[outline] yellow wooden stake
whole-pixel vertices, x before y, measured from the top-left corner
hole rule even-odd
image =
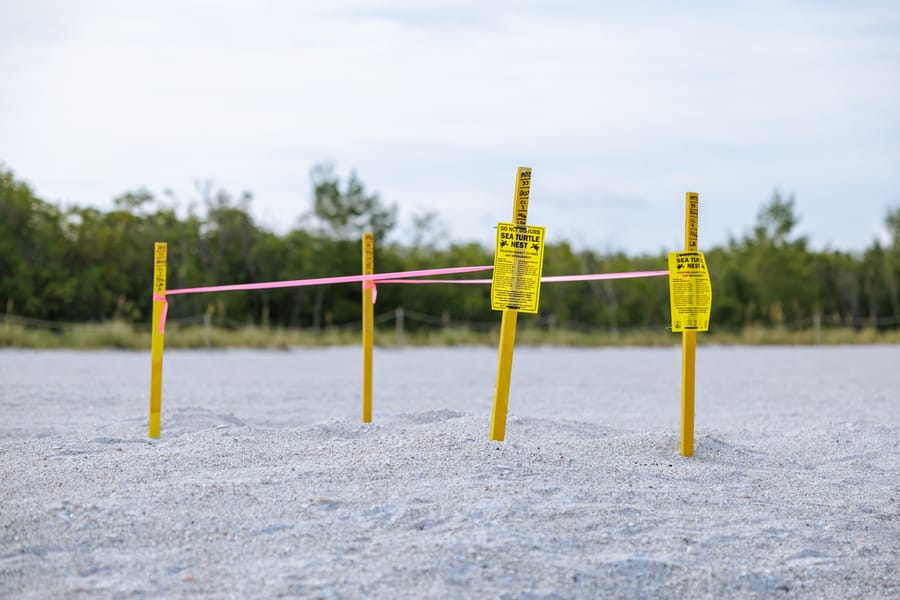
[[[165,297],[167,278],[167,244],[158,242],[154,244],[154,270],[152,316],[151,343],[151,384],[149,426],[149,437],[157,439],[160,435],[162,376],[162,363],[164,344],[164,334],[159,331],[159,326],[165,305]]]
[[[372,421],[372,373],[373,331],[374,311],[373,300],[374,288],[369,282],[365,282],[362,291],[362,332],[363,354],[363,387],[362,420],[366,424]],[[362,238],[362,275],[370,275],[374,273],[374,237],[372,233],[363,233]]]
[[[683,330],[682,335],[682,406],[681,455],[686,456],[692,456],[694,448],[694,410],[695,388],[696,346],[696,331]],[[685,251],[698,251],[698,231],[699,201],[697,193],[689,192],[686,194],[685,225]]]
[[[512,308],[502,312],[499,348],[498,371],[495,392],[495,397],[490,430],[490,439],[496,441],[503,441],[505,437],[505,431],[508,407],[508,400],[518,312]],[[519,167],[517,171],[513,213],[513,224],[527,226],[527,216],[531,178],[531,168],[525,167]]]

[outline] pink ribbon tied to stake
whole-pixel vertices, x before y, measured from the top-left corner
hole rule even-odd
[[[365,280],[362,286],[364,291],[368,289],[372,289],[372,296],[371,300],[372,304],[376,304],[377,294],[377,288],[375,282],[371,280]]]
[[[167,318],[168,307],[168,303],[166,297],[154,291],[153,296],[153,301],[159,301],[164,303],[158,327],[158,331],[160,334],[164,334],[166,318]]]
[[[167,295],[247,290],[254,290],[332,284],[362,282],[363,290],[371,288],[373,292],[373,304],[378,293],[374,281],[381,281],[390,279],[467,273],[494,269],[492,265],[485,266],[455,267],[362,275],[328,277],[270,282],[222,285],[165,290],[165,295],[154,292],[153,300],[165,303],[159,326],[160,333],[164,333],[165,324],[168,307]]]
[[[457,267],[361,275],[316,278],[300,280],[213,286],[167,290],[164,294],[153,292],[153,300],[164,303],[158,328],[160,334],[164,333],[168,307],[167,295],[179,294],[279,288],[342,283],[361,282],[363,290],[372,289],[372,303],[376,303],[377,293],[376,280],[383,283],[422,284],[435,283],[458,284],[492,284],[492,279],[419,279],[427,276],[457,274],[491,270],[493,265],[468,267]],[[663,276],[668,274],[667,269],[657,271],[648,271],[541,277],[542,282],[567,282]]]

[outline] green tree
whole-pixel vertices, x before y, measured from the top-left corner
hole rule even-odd
[[[752,236],[745,237],[742,243],[733,246],[755,291],[753,295],[756,304],[750,308],[748,316],[771,325],[800,324],[811,315],[812,309],[820,295],[819,283],[815,275],[805,236],[793,236],[794,229],[800,218],[796,215],[794,197],[784,198],[777,190],[768,204],[763,206],[759,212]],[[731,279],[736,289],[746,283],[732,274]]]
[[[889,246],[885,250],[882,258],[881,277],[887,302],[887,311],[896,317],[900,317],[900,205],[888,210],[885,219],[885,224],[889,237]]]
[[[493,250],[473,244],[447,242],[434,212],[414,216],[411,241],[407,245],[385,241],[396,222],[396,207],[367,192],[355,173],[342,183],[326,162],[313,170],[314,226],[301,225],[282,236],[260,227],[251,216],[251,194],[235,195],[203,185],[200,213],[191,205],[186,215],[179,215],[175,201],[163,201],[144,188],[126,192],[115,199],[111,211],[75,206],[64,209],[36,197],[31,187],[0,166],[0,309],[26,316],[61,321],[122,319],[145,323],[149,320],[153,241],[169,243],[169,288],[356,274],[360,272],[360,234],[368,229],[376,234],[376,271],[396,271],[444,266],[491,264]],[[823,315],[827,324],[897,326],[900,313],[900,206],[889,209],[884,219],[888,236],[858,254],[833,250],[811,251],[806,237],[795,233],[800,222],[794,197],[776,193],[760,208],[755,226],[743,237],[706,251],[714,286],[713,327],[738,328],[756,323],[790,326],[809,323],[812,315]],[[360,285],[347,285],[177,296],[170,301],[170,319],[198,316],[211,305],[230,321],[310,327],[359,322]],[[532,322],[617,331],[635,327],[663,327],[668,321],[668,289],[664,278],[545,285],[542,291],[541,314]],[[495,328],[499,316],[491,310],[489,285],[383,285],[379,289],[378,312],[383,314],[401,306],[437,322],[447,319]],[[628,256],[623,253],[599,254],[589,250],[576,251],[565,241],[556,241],[545,248],[545,275],[663,269],[664,256]]]
[[[62,213],[59,208],[37,198],[29,185],[16,179],[12,171],[0,165],[0,283],[0,310],[7,310],[32,317],[56,320],[64,319],[74,298],[70,275],[64,270],[64,260],[70,248],[67,240],[60,235]]]
[[[343,188],[339,179],[334,172],[334,164],[326,162],[315,166],[311,171],[315,217],[323,224],[326,235],[334,239],[345,240],[358,240],[364,232],[370,232],[374,234],[376,242],[383,240],[396,224],[396,204],[384,205],[378,194],[369,194],[353,170]]]

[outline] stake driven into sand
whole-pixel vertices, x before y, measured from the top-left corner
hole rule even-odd
[[[363,385],[362,422],[367,423],[372,422],[372,401],[373,347],[374,297],[375,289],[373,281],[364,281],[362,288],[362,333],[363,355]],[[374,275],[374,237],[372,233],[363,233],[362,238],[362,275]]]
[[[682,333],[682,411],[681,452],[682,456],[692,456],[694,447],[694,412],[695,390],[696,340],[696,332],[685,329]],[[685,202],[685,252],[698,252],[698,234],[699,202],[698,193],[687,192]]]
[[[162,363],[164,343],[164,334],[161,329],[160,324],[166,303],[167,263],[167,244],[158,242],[154,244],[154,270],[151,341],[151,384],[149,426],[149,437],[156,438],[160,437],[162,370]]]
[[[498,368],[493,409],[490,430],[490,439],[496,441],[504,441],[508,406],[508,400],[518,312],[518,301],[513,302],[514,298],[513,294],[519,286],[517,281],[520,274],[519,259],[516,258],[512,267],[510,289],[510,300],[502,313],[499,347]],[[519,228],[526,229],[531,177],[531,168],[519,167],[517,171],[516,186],[513,209],[513,223]],[[497,287],[497,269],[495,263],[494,278],[492,288]],[[495,300],[495,293],[492,289],[492,305]],[[538,273],[538,283],[540,278],[540,273]]]
[[[671,320],[671,331],[682,334],[682,400],[681,455],[688,456],[693,455],[696,336],[698,332],[708,331],[711,312],[712,290],[708,267],[703,253],[698,251],[698,194],[690,192],[686,193],[685,227],[685,251],[668,253]]]

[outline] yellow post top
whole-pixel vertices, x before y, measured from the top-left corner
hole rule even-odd
[[[692,192],[686,192],[685,240],[685,251],[698,251],[698,230],[699,200],[698,193]]]
[[[371,233],[363,233],[362,238],[362,244],[363,274],[374,274],[374,235]]]
[[[154,245],[154,280],[153,289],[155,293],[164,294],[166,290],[167,266],[167,243],[163,242],[156,242]]]
[[[516,190],[513,211],[513,217],[515,225],[526,225],[531,181],[531,167],[520,167],[517,169],[516,184]]]

